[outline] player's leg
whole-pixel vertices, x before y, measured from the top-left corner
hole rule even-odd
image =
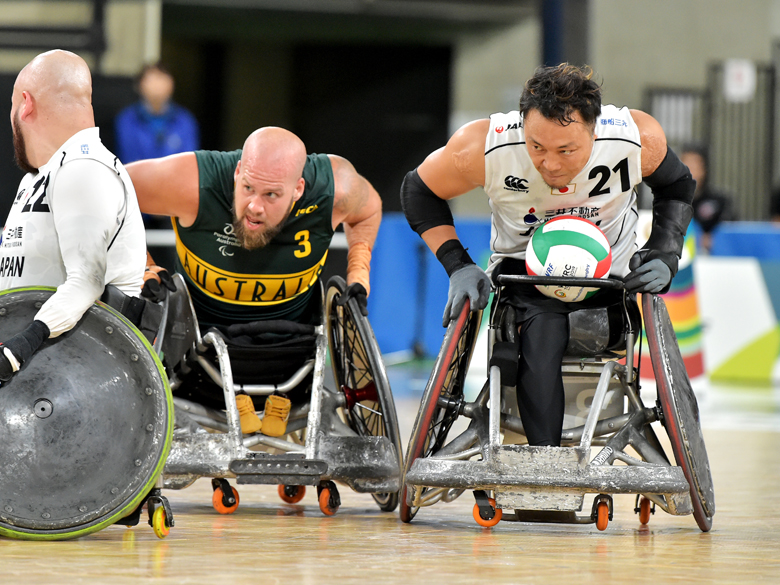
[[[568,324],[567,315],[558,313],[539,313],[525,320],[520,329],[520,351],[517,392],[518,405],[524,428],[530,445],[550,445],[559,446],[564,415],[565,397],[561,371],[561,362],[568,343]]]

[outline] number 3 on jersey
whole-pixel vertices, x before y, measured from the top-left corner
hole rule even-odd
[[[311,253],[311,244],[309,240],[309,235],[310,235],[308,230],[304,230],[295,234],[294,238],[298,242],[302,249],[296,249],[293,254],[298,258],[303,258],[307,256]]]

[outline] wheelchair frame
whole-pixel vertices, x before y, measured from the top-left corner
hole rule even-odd
[[[227,343],[212,331],[202,337],[183,277],[175,275],[178,291],[170,301],[177,307],[169,307],[167,335],[179,335],[178,347],[194,357],[209,377],[222,389],[226,407],[225,412],[174,396],[178,428],[175,433],[172,449],[163,473],[164,488],[183,489],[200,477],[211,477],[214,490],[213,506],[222,513],[232,513],[238,505],[237,491],[225,479],[235,477],[240,484],[279,484],[279,496],[288,503],[300,502],[306,485],[317,486],[319,507],[327,516],[335,513],[341,503],[335,481],[343,482],[358,492],[371,493],[382,511],[393,511],[397,505],[402,473],[402,451],[395,407],[385,369],[372,329],[353,298],[341,307],[335,303],[346,288],[343,278],[335,277],[329,282],[324,300],[323,323],[313,326],[315,337],[315,358],[306,362],[286,382],[279,384],[234,384]],[[243,436],[235,397],[238,390],[253,396],[288,392],[296,387],[311,372],[313,376],[310,403],[292,407],[284,437],[270,437],[259,433]],[[327,345],[331,347],[334,377],[339,388],[335,392],[324,387]],[[218,362],[218,369],[202,354],[209,347],[214,347]],[[251,450],[256,444],[281,452],[276,454]],[[173,389],[182,381],[170,371]],[[185,321],[170,320],[176,313],[186,315]]]
[[[410,522],[420,507],[454,499],[466,490],[475,490],[474,519],[483,526],[493,526],[502,518],[502,509],[515,509],[515,520],[581,523],[595,522],[602,531],[613,517],[612,494],[635,493],[640,521],[645,525],[656,506],[673,515],[693,514],[701,531],[709,531],[714,513],[714,491],[698,417],[698,410],[663,300],[659,296],[642,294],[643,314],[659,397],[658,405],[647,408],[640,399],[639,369],[601,358],[564,363],[563,373],[596,375],[600,376],[585,425],[563,431],[562,442],[575,446],[549,447],[521,445],[502,445],[501,431],[524,432],[520,418],[502,410],[502,371],[491,359],[488,380],[473,403],[463,399],[464,382],[479,327],[481,312],[470,313],[468,302],[457,320],[451,321],[425,391],[407,451],[400,513],[403,521]],[[622,281],[609,279],[585,279],[501,275],[498,284],[519,283],[624,289]],[[628,413],[599,420],[612,379],[617,379],[628,401]],[[677,465],[671,464],[650,424],[659,420],[668,432]],[[624,294],[624,310],[626,314],[626,364],[632,364],[635,338]],[[467,429],[447,443],[448,432],[459,415],[471,419]],[[585,493],[596,493],[590,515],[580,515]],[[497,324],[491,319],[489,345],[492,349]],[[630,445],[640,458],[625,452]],[[592,458],[591,447],[602,447]],[[489,498],[486,492],[493,491],[495,499]],[[515,388],[503,386],[504,392]],[[626,465],[612,465],[617,460]]]

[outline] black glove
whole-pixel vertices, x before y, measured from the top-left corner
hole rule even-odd
[[[629,263],[630,273],[624,278],[628,292],[647,292],[661,294],[667,292],[678,269],[678,261],[681,256],[686,232],[693,214],[691,205],[683,201],[672,199],[655,199],[653,203],[653,216],[651,234],[643,249],[634,254]],[[669,269],[669,275],[662,268],[658,266],[659,261]],[[663,280],[663,285],[659,287]]]
[[[167,297],[168,291],[173,292],[177,291],[175,283],[167,270],[157,266],[147,268],[147,270],[144,276],[145,281],[141,293],[142,296],[154,302],[161,302]],[[155,276],[159,277],[159,283]]]
[[[50,331],[47,325],[41,321],[35,320],[23,331],[14,336],[5,343],[0,343],[0,382],[8,382],[13,375],[33,354],[49,336]]]
[[[450,279],[447,304],[444,311],[442,324],[445,328],[451,320],[457,319],[467,298],[470,302],[470,311],[480,310],[486,307],[491,289],[491,282],[484,270],[475,264],[467,264],[453,272]]]
[[[675,255],[657,251],[643,249],[634,254],[630,260],[629,267],[632,271],[625,277],[625,286],[628,291],[634,293],[657,293],[668,291],[674,274],[677,270],[678,259]]]
[[[356,282],[347,286],[345,291],[335,303],[339,306],[344,306],[352,297],[356,300],[362,314],[364,316],[368,316],[367,301],[367,292],[365,288],[362,284]]]

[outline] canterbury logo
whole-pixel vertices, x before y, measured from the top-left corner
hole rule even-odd
[[[527,180],[520,178],[515,177],[510,175],[510,176],[505,177],[504,182],[506,188],[510,190],[527,192],[528,190]]]

